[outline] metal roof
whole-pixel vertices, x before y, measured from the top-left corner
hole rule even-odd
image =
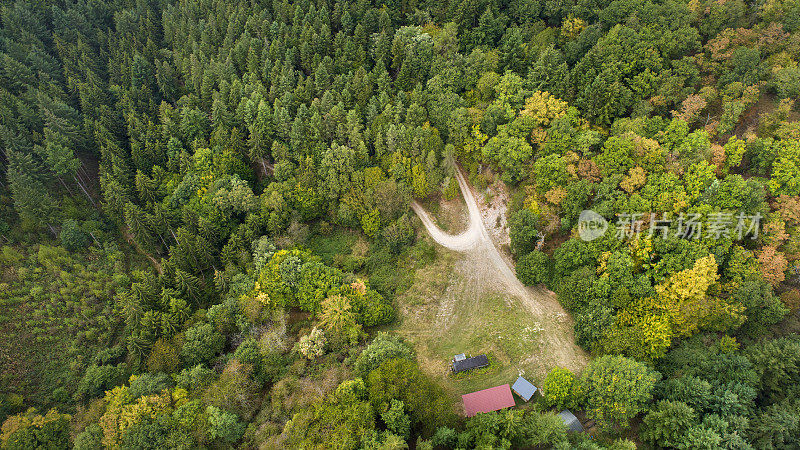
[[[456,373],[464,371],[488,366],[489,364],[488,357],[485,355],[479,355],[477,356],[458,361],[454,361],[452,365],[453,371]]]
[[[569,429],[569,431],[581,432],[585,431],[582,425],[578,419],[573,413],[568,410],[564,410],[559,413],[559,415],[564,423]]]
[[[522,398],[528,402],[537,390],[537,387],[522,377],[520,376],[514,383],[511,388],[515,392]]]
[[[454,361],[462,361],[466,359],[466,355],[463,353],[462,353],[454,356]]]
[[[515,402],[509,386],[509,384],[502,385],[490,388],[468,394],[462,395],[465,412],[467,417],[472,417],[478,413],[494,411],[509,407],[515,406]]]

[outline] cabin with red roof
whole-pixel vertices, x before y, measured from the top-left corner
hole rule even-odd
[[[462,395],[462,399],[465,411],[467,417],[472,417],[478,413],[495,411],[506,408],[515,406],[515,402],[509,384],[498,386],[467,394]]]

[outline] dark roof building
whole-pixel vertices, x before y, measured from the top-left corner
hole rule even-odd
[[[511,388],[511,389],[527,402],[530,400],[537,390],[537,387],[522,377],[520,376],[514,383]]]
[[[569,431],[578,432],[583,432],[584,428],[579,420],[573,413],[568,410],[564,410],[559,413],[559,415],[566,426],[568,427]]]
[[[454,373],[457,373],[474,369],[478,368],[487,367],[489,364],[488,357],[482,354],[474,357],[462,359],[455,359],[452,364],[452,369]]]
[[[478,413],[494,411],[510,407],[515,406],[515,401],[511,392],[509,384],[502,385],[490,388],[468,394],[462,395],[462,399],[465,411],[467,417],[472,417]]]

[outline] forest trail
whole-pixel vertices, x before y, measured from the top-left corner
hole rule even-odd
[[[142,249],[135,241],[133,235],[127,227],[122,227],[121,231],[124,238],[138,253],[146,257],[151,263],[158,273],[159,275],[163,275],[164,271],[162,266],[159,261],[149,254]]]
[[[489,281],[495,286],[488,286],[518,299],[535,321],[550,324],[559,329],[544,330],[547,355],[534,355],[530,358],[545,358],[556,365],[579,371],[588,361],[588,355],[575,342],[571,318],[564,310],[552,292],[546,289],[526,287],[517,279],[514,269],[502,255],[493,241],[482,218],[481,213],[472,188],[459,167],[455,174],[468,210],[469,225],[465,231],[457,235],[451,235],[444,232],[436,225],[427,211],[415,200],[411,206],[434,241],[446,248],[464,254],[472,263],[470,270],[483,275],[480,279]],[[507,301],[509,307],[514,304]]]

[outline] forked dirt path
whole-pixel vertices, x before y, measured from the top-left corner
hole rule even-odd
[[[484,223],[472,189],[461,170],[457,167],[456,176],[468,210],[469,225],[465,231],[457,235],[449,235],[437,227],[428,213],[416,202],[412,202],[412,208],[418,216],[434,241],[451,250],[465,254],[473,264],[475,272],[489,272],[488,278],[493,279],[497,288],[520,300],[533,319],[539,319],[543,323],[553,324],[556,329],[544,331],[548,355],[534,355],[530,358],[544,358],[557,365],[579,371],[588,361],[588,355],[575,342],[571,319],[558,302],[554,294],[546,289],[525,287],[517,278],[514,271],[495,245]]]

